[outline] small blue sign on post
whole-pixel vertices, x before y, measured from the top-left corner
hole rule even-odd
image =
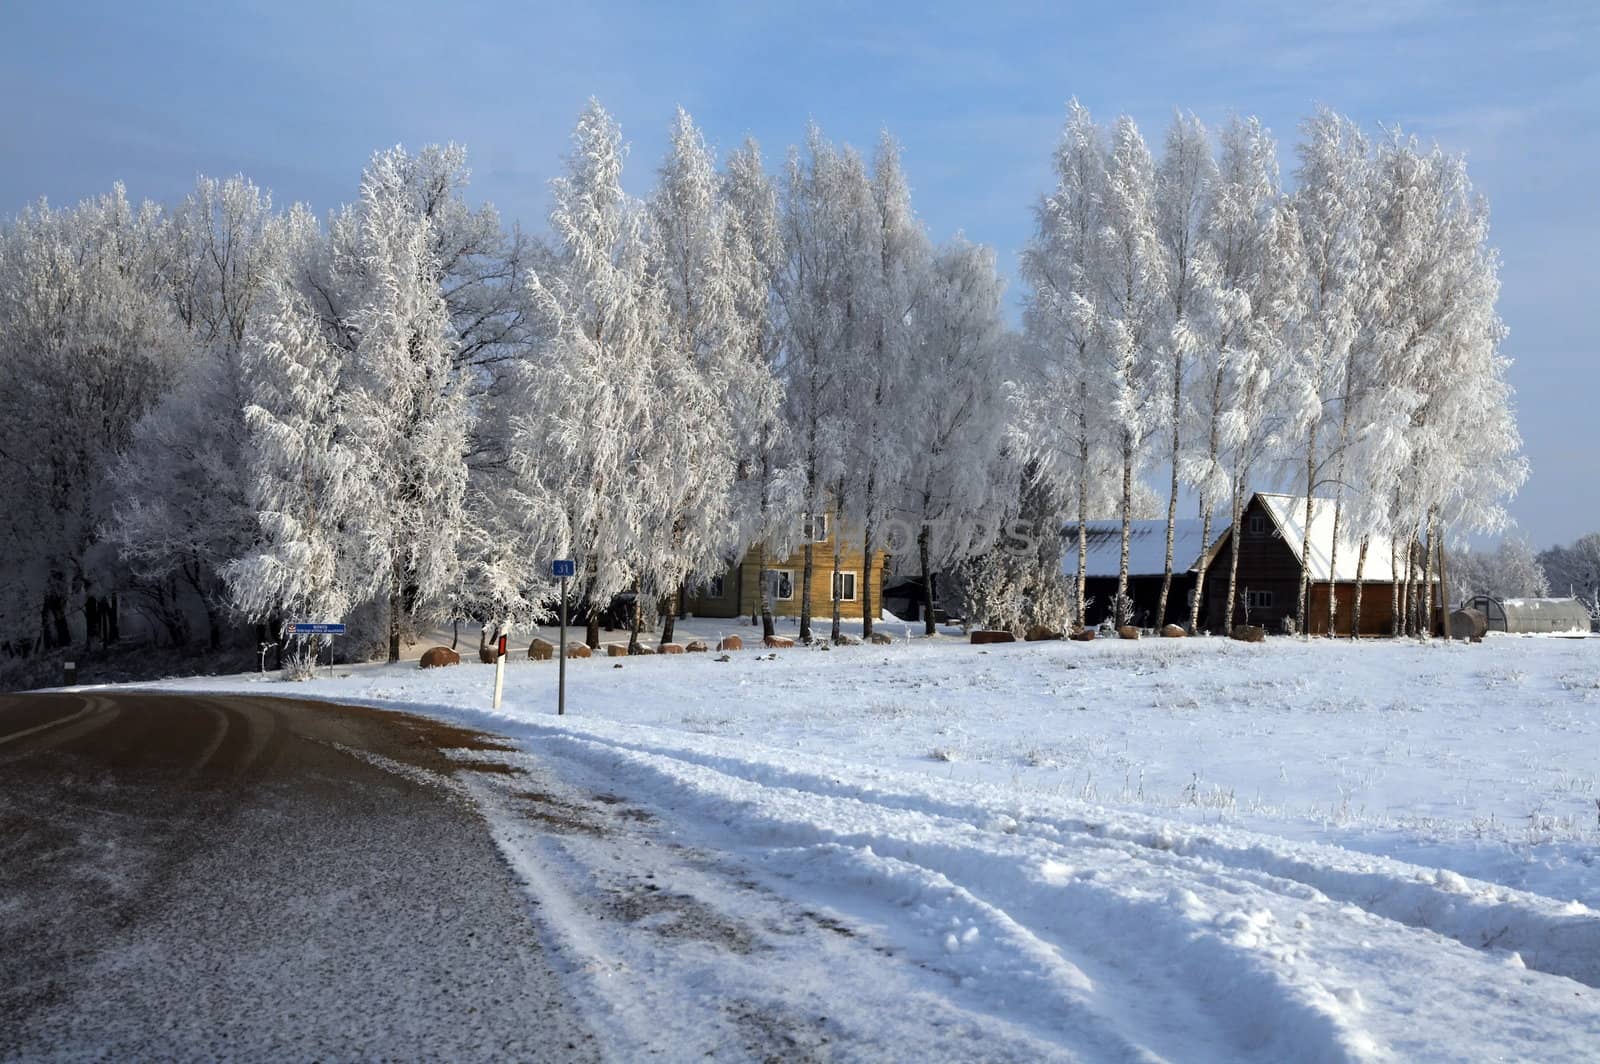
[[[551,562],[551,577],[556,578],[570,578],[575,576],[575,561],[571,559],[556,559]]]
[[[287,625],[288,634],[298,636],[307,636],[318,635],[325,636],[346,635],[346,625],[342,623],[292,622]],[[333,673],[334,666],[333,659],[333,645],[330,638],[327,642],[329,653],[329,674],[331,679]]]
[[[292,622],[288,627],[289,634],[300,635],[346,635],[346,625],[342,623],[324,623]]]

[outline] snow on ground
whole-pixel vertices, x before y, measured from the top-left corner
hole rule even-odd
[[[595,807],[596,795],[639,811],[637,831],[574,831],[554,841],[517,812],[519,776],[486,773],[472,786],[512,861],[621,1057],[648,1049],[730,1051],[718,1024],[769,1022],[784,1007],[797,1055],[820,1038],[875,1057],[1059,1055],[1092,1059],[1594,1059],[1600,1052],[1600,640],[1494,637],[1480,645],[1271,641],[1257,646],[1207,639],[969,646],[950,635],[877,646],[569,661],[567,717],[555,717],[555,663],[511,659],[502,710],[489,710],[492,670],[476,664],[422,673],[414,665],[341,667],[339,675],[292,686],[254,676],[169,682],[174,688],[241,689],[402,706],[513,737],[521,751],[494,757],[548,783],[557,811]],[[596,915],[595,892],[638,889],[678,901]],[[725,929],[665,948],[639,946],[639,932],[664,925]],[[685,620],[679,639],[732,632],[757,642],[742,623]],[[789,938],[798,913],[824,931]],[[753,1004],[743,1014],[719,1004],[729,993]]]

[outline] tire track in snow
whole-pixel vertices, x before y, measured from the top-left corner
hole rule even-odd
[[[1529,991],[1530,976],[1496,957],[1348,905],[1292,878],[1089,832],[1024,830],[1023,823],[996,817],[993,808],[908,794],[890,794],[786,767],[620,739],[584,738],[552,730],[546,734],[564,752],[595,767],[618,769],[677,808],[686,802],[711,821],[739,809],[736,824],[746,845],[788,848],[791,853],[836,846],[866,855],[886,855],[946,880],[1070,961],[1099,921],[1119,931],[1092,944],[1100,962],[1114,969],[1117,951],[1139,950],[1177,971],[1166,986],[1205,986],[1223,972],[1228,994],[1201,996],[1201,1015],[1228,1001],[1224,1024],[1235,1050],[1271,1057],[1308,1055],[1308,1035],[1324,1059],[1366,1059],[1385,1054],[1367,1030],[1386,1026],[1389,1044],[1425,1050],[1411,1022],[1377,1023],[1360,990],[1393,1015],[1443,1001],[1454,1015],[1476,1016],[1490,1044],[1498,1016],[1504,1031],[1517,1026],[1504,1005],[1508,995],[1548,997],[1581,1037],[1592,1039],[1599,1033],[1591,998],[1570,1009],[1548,985]],[[1153,979],[1146,968],[1138,976],[1147,992]],[[1077,919],[1065,927],[1057,914],[1065,910]],[[1558,1039],[1552,1058],[1572,1048]],[[1073,869],[1092,853],[1088,869]]]
[[[1600,914],[1574,901],[1562,901],[1500,885],[1469,879],[1446,869],[1427,869],[1393,859],[1326,846],[1281,842],[1243,831],[1222,834],[1136,813],[1119,813],[1096,818],[1059,816],[1022,797],[1004,803],[1010,812],[999,813],[991,802],[945,800],[922,792],[846,783],[834,776],[723,755],[708,755],[671,746],[608,739],[617,747],[666,756],[767,785],[789,787],[810,793],[851,798],[891,808],[935,813],[964,823],[1009,816],[1017,833],[1079,844],[1126,844],[1208,861],[1270,889],[1283,890],[1283,881],[1297,882],[1325,897],[1358,907],[1380,917],[1450,938],[1469,948],[1515,951],[1525,967],[1600,988]]]

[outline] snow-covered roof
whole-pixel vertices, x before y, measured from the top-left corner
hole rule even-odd
[[[1333,547],[1334,499],[1313,498],[1308,567],[1313,582],[1352,582],[1356,581],[1360,550],[1360,540],[1352,535],[1349,520],[1342,520],[1336,556]],[[1278,531],[1297,559],[1301,559],[1305,535],[1306,497],[1257,492],[1259,499],[1276,524]],[[1371,582],[1390,582],[1394,579],[1390,538],[1372,534],[1368,539],[1368,549],[1361,579]],[[1336,557],[1337,572],[1330,573],[1330,559]]]
[[[1165,520],[1137,520],[1130,523],[1129,572],[1132,576],[1162,576],[1165,571],[1166,525]],[[1086,572],[1088,577],[1115,577],[1119,575],[1121,520],[1098,520],[1087,523],[1087,555]],[[1196,566],[1205,548],[1202,538],[1204,527],[1201,520],[1177,520],[1174,527],[1173,572],[1182,573]],[[1077,574],[1077,527],[1075,522],[1065,528],[1063,567],[1064,576],[1075,579]]]

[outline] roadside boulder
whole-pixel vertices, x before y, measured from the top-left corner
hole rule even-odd
[[[1062,638],[1062,634],[1042,625],[1031,625],[1026,630],[1024,637],[1026,642],[1058,640]]]
[[[553,643],[536,637],[530,644],[528,651],[528,660],[553,660],[555,648]]]
[[[592,654],[591,648],[585,643],[577,642],[579,643],[569,643],[566,648],[566,658],[590,658]]]
[[[736,635],[729,635],[722,638],[718,644],[717,649],[724,652],[729,651],[737,651],[743,649],[742,639]]]
[[[834,645],[843,646],[853,646],[860,645],[860,640],[854,637],[844,634],[842,634],[832,640]]]
[[[791,649],[794,645],[794,640],[791,638],[775,636],[771,636],[763,638],[763,642],[766,647],[774,649]]]
[[[626,644],[611,643],[606,645],[607,657],[623,657],[628,656],[628,648]]]
[[[480,645],[479,650],[480,662],[486,664],[495,664],[497,660],[497,644],[490,644],[486,645]]]
[[[975,630],[970,633],[970,643],[979,645],[984,644],[1010,643],[1016,641],[1014,634],[1010,631],[1000,630]]]
[[[709,648],[708,644],[702,640],[694,640],[685,645],[684,650],[689,653],[697,653],[708,652]]]
[[[675,655],[684,653],[685,649],[682,645],[674,643],[662,643],[657,647],[657,652],[661,654]]]
[[[625,649],[628,656],[650,656],[656,653],[653,648],[641,644],[639,645],[626,648]]]
[[[447,647],[440,647],[429,648],[420,658],[420,668],[424,669],[456,665],[460,664],[460,655]]]
[[[1068,638],[1072,641],[1087,642],[1094,641],[1096,634],[1094,629],[1090,628],[1083,628],[1070,634]]]
[[[1240,625],[1234,627],[1230,638],[1235,640],[1252,643],[1264,642],[1266,632],[1263,626]]]
[[[871,635],[870,642],[874,645],[886,646],[894,643],[893,637],[884,632],[874,631]]]
[[[1140,638],[1140,629],[1132,625],[1122,625],[1117,630],[1119,638],[1127,640],[1136,640]]]
[[[1186,630],[1181,626],[1174,624],[1168,624],[1163,627],[1160,634],[1164,638],[1183,638],[1187,636]]]

